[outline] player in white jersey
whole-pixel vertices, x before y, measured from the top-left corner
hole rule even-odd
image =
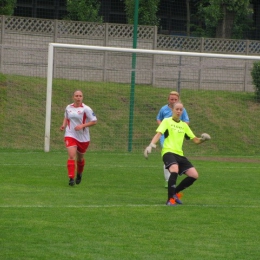
[[[70,186],[74,186],[75,182],[75,171],[77,167],[76,184],[80,184],[85,163],[84,155],[88,147],[90,142],[90,138],[89,127],[95,125],[97,122],[97,118],[95,114],[91,108],[83,103],[83,94],[81,90],[76,90],[73,94],[73,98],[74,102],[66,107],[65,112],[63,123],[59,130],[63,131],[65,129],[64,139],[68,154],[67,167],[68,171],[69,183]]]

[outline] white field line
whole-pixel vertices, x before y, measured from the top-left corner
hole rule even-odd
[[[130,204],[122,205],[118,204],[120,205],[66,205],[62,206],[52,205],[0,205],[0,208],[119,208],[134,207],[138,208],[139,207],[166,207],[166,205],[164,204]],[[186,205],[178,205],[175,207],[190,207],[211,208],[259,208],[260,206],[260,205],[251,206],[249,205],[211,205],[207,204],[197,205],[199,204],[188,205],[184,204]]]
[[[41,166],[48,167],[59,167],[66,168],[66,165],[64,164],[59,164],[41,163],[40,165],[38,164],[28,164],[24,163],[18,164],[20,163],[14,164],[9,164],[1,163],[0,162],[1,166],[14,167],[37,167]],[[259,169],[259,166],[251,166],[250,167],[251,163],[245,164],[247,163],[243,163],[247,166],[242,166],[232,167],[228,166],[226,167],[220,166],[222,167],[214,167],[214,169]],[[129,165],[123,164],[125,165],[106,165],[106,168],[133,168],[133,165]],[[157,166],[159,165],[135,165],[134,168],[156,168],[161,169],[161,165]],[[103,165],[93,164],[95,165],[91,165],[91,169],[92,167],[94,168],[103,167]],[[209,167],[205,166],[198,166],[194,165],[197,169],[201,168],[205,168],[210,169]]]
[[[189,155],[190,160],[201,160],[201,157],[204,157],[206,161],[206,159],[222,158],[224,159],[228,158],[235,159],[239,158],[250,159],[260,159],[260,157],[258,156],[247,156],[243,155],[229,156],[224,155],[226,156],[217,155],[213,156],[197,155]],[[120,153],[113,152],[109,155],[120,156],[129,157],[129,155],[134,156],[143,157],[142,152],[139,154],[140,153],[136,153],[132,154],[128,152],[124,152]],[[7,155],[9,158],[10,156],[11,155],[19,155],[19,152],[6,152],[0,151],[0,155]],[[37,152],[33,151],[24,151],[23,154],[38,154],[42,153],[41,151]],[[106,155],[109,153],[95,152],[91,152],[90,155]],[[54,154],[64,154],[64,151],[55,151]],[[154,153],[151,157],[151,159],[153,158],[152,156],[156,156],[155,155]]]

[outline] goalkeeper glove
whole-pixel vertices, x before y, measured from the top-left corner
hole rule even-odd
[[[211,138],[209,134],[205,133],[204,132],[201,136],[201,140],[204,141],[210,140]]]
[[[156,148],[156,145],[152,143],[149,143],[151,144],[147,147],[146,148],[144,151],[144,157],[147,159],[148,158],[148,154],[151,153],[152,149],[152,148]]]

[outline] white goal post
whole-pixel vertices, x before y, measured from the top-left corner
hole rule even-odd
[[[189,52],[171,51],[140,49],[127,48],[107,47],[102,46],[82,45],[69,44],[55,43],[49,43],[48,52],[48,57],[47,80],[46,105],[45,128],[45,132],[44,151],[49,153],[50,149],[50,144],[51,122],[52,98],[52,90],[54,70],[54,66],[55,58],[54,51],[56,48],[63,49],[91,50],[95,51],[114,52],[136,54],[144,54],[168,56],[178,56],[183,57],[187,56],[189,57],[212,58],[227,59],[250,60],[260,60],[260,56],[235,55],[221,54],[207,53]]]

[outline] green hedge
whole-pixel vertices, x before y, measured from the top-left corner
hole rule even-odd
[[[253,83],[255,86],[255,92],[257,101],[260,102],[260,61],[253,63],[253,67],[251,73],[253,81]]]

